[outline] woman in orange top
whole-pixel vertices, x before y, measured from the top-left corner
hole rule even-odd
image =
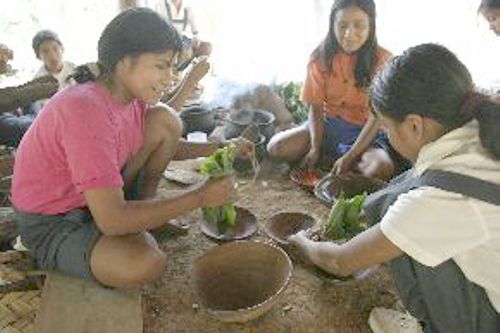
[[[384,179],[390,179],[395,171],[393,151],[389,146],[385,137],[379,130],[379,120],[370,112],[367,97],[367,89],[375,73],[382,68],[391,55],[388,51],[378,46],[375,33],[375,4],[373,0],[335,0],[331,11],[329,31],[323,42],[313,51],[302,93],[302,100],[310,105],[308,123],[302,126],[282,132],[273,137],[268,145],[268,152],[271,158],[293,163],[301,162],[302,166],[311,169],[323,157],[329,160],[336,160],[332,171],[337,174],[349,171],[358,171],[369,177]]]

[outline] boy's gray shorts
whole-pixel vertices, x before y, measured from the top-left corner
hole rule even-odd
[[[16,211],[16,220],[21,236],[22,243],[26,246],[36,262],[39,269],[51,271],[55,270],[73,276],[83,278],[87,280],[96,281],[91,271],[90,264],[90,259],[92,250],[101,234],[88,211],[83,209],[75,209],[65,214],[54,215],[29,214]]]

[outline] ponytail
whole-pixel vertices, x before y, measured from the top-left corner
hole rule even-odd
[[[479,136],[483,147],[496,159],[500,159],[500,104],[495,103],[491,99],[487,99],[482,103],[477,106],[473,114],[474,118],[479,122]]]

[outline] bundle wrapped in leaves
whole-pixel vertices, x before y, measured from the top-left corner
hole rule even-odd
[[[368,228],[368,224],[359,217],[361,212],[363,203],[366,197],[366,193],[361,194],[347,199],[343,191],[337,198],[332,207],[327,221],[323,226],[323,234],[329,239],[335,240],[336,239],[347,239],[352,237]]]
[[[200,165],[200,172],[204,175],[211,177],[216,177],[225,175],[231,173],[233,170],[233,165],[236,154],[236,147],[232,144],[229,145],[217,150],[211,155],[205,158]],[[203,208],[202,210],[204,219],[209,222],[217,225],[218,230],[222,234],[230,227],[234,225],[236,220],[236,211],[233,204],[229,203],[219,207],[209,208]]]

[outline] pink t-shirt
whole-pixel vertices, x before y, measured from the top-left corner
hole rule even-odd
[[[114,101],[104,88],[95,82],[73,86],[55,95],[46,105],[24,136],[16,152],[12,190],[12,201],[15,208],[23,212],[55,215],[86,206],[83,194],[84,190],[103,188],[119,188],[123,186],[121,172],[126,163],[141,147],[143,140],[145,117],[147,107],[145,103],[136,100],[127,105]]]

